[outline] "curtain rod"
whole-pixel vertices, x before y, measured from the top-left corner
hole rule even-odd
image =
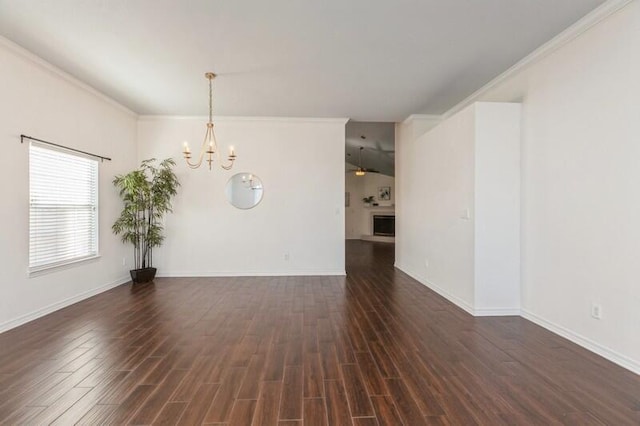
[[[98,158],[102,161],[106,160],[111,162],[111,158],[95,154],[80,150],[68,147],[58,144],[40,139],[22,134],[20,135],[21,143],[24,143],[24,139],[27,139],[54,146],[65,149],[71,151],[80,153],[94,157]]]

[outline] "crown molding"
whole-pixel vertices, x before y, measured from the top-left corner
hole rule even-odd
[[[83,90],[93,95],[112,106],[133,117],[138,117],[138,114],[123,105],[117,101],[101,92],[70,74],[53,65],[12,41],[0,35],[0,45],[6,48],[11,52],[24,59],[36,65],[42,69]]]
[[[445,119],[453,115],[473,103],[479,100],[482,96],[495,87],[526,69],[575,39],[596,25],[622,9],[635,0],[608,0],[553,38],[522,59],[469,96],[444,113],[441,118]]]
[[[409,124],[414,121],[424,120],[425,121],[440,121],[443,119],[442,115],[430,114],[412,114],[400,123],[405,124]]]
[[[217,116],[213,115],[213,120],[217,122],[273,122],[306,123],[332,123],[345,125],[350,120],[347,118],[326,118],[304,117],[280,117],[258,116]],[[208,120],[208,116],[192,116],[170,115],[139,115],[138,117],[139,121],[179,120]]]

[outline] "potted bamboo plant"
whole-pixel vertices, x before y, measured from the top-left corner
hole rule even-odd
[[[156,165],[156,159],[143,160],[139,168],[124,175],[119,175],[114,178],[113,183],[118,190],[124,205],[122,212],[112,227],[114,234],[120,235],[123,242],[132,244],[134,249],[134,269],[130,271],[133,283],[142,283],[152,281],[157,271],[153,266],[153,248],[160,246],[164,238],[162,220],[165,214],[172,211],[171,199],[175,195],[180,184],[172,168],[175,164],[174,160],[170,158],[162,161]]]

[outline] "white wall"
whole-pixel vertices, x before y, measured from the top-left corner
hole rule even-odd
[[[405,206],[403,202],[405,198],[406,188],[411,182],[411,177],[407,174],[413,174],[411,167],[405,167],[403,160],[405,158],[410,159],[414,151],[414,141],[429,130],[433,128],[442,121],[440,116],[413,115],[402,122],[397,124],[395,130],[395,203],[396,225],[395,252],[396,266],[398,266],[397,259],[405,257],[414,249],[413,245],[413,241],[403,241],[403,235],[410,235],[411,229],[409,229],[408,224],[404,217],[411,217],[411,208],[405,214]]]
[[[452,116],[415,140],[405,139],[398,161],[402,164],[403,188],[398,245],[400,249],[395,265],[475,315],[511,315],[520,309],[520,151],[520,105],[512,103],[477,103]]]
[[[461,218],[462,212],[467,208],[474,217],[474,162],[475,108],[469,108],[457,114],[417,139],[403,139],[400,153],[395,153],[402,170],[402,195],[397,202],[402,206],[396,222],[397,241],[396,265],[424,283],[428,284],[468,310],[472,310],[474,302],[474,235],[473,222]]]
[[[130,262],[130,252],[111,234],[110,227],[120,211],[118,197],[111,183],[113,176],[126,171],[135,166],[136,116],[4,39],[0,39],[0,141],[4,153],[0,157],[0,171],[2,208],[0,212],[0,269],[2,273],[0,289],[0,332],[128,280],[128,266],[121,265],[123,257]],[[20,134],[25,134],[111,157],[113,161],[100,164],[99,180],[99,244],[100,258],[29,278],[27,272],[28,265],[29,207],[28,144],[20,144]]]
[[[525,59],[522,66],[515,68],[445,115],[449,117],[473,101],[522,102],[521,181],[521,314],[526,317],[640,374],[640,286],[637,281],[640,276],[640,192],[637,187],[640,180],[640,117],[638,106],[640,85],[640,2],[632,1],[622,9],[592,27],[594,19],[590,17],[557,40],[571,40],[555,50],[555,40],[535,60]],[[420,239],[403,241],[411,227],[404,220],[418,221],[411,211],[405,212],[407,197],[400,195],[396,210],[401,212],[398,223],[404,230],[397,238],[397,258],[405,257],[412,251],[425,256],[424,242]],[[430,162],[425,152],[411,144],[412,137],[405,132],[402,139],[409,142],[396,145],[402,159],[415,154],[418,162]],[[411,186],[400,158],[396,165],[399,194],[403,194]],[[592,302],[602,306],[602,319],[597,320],[589,316]],[[426,230],[417,222],[414,230],[424,235]]]
[[[346,191],[350,192],[351,201],[350,205],[346,210],[346,239],[359,239],[364,235],[372,235],[372,221],[371,217],[372,213],[383,206],[390,206],[392,211],[395,203],[395,177],[376,173],[368,173],[364,176],[357,176],[352,172],[346,174]],[[391,195],[390,200],[378,200],[378,187],[391,187]],[[362,199],[369,196],[373,196],[380,207],[365,207]],[[385,209],[386,213],[390,209]]]
[[[520,205],[521,201],[520,175],[521,105],[516,103],[481,103],[474,104],[475,118],[474,168],[475,174],[474,215],[469,218],[473,221],[475,230],[474,243],[474,312],[478,315],[511,315],[519,313],[521,296],[520,291]]]
[[[483,100],[504,100],[523,99],[522,193],[522,303],[524,315],[594,350],[635,371],[640,372],[640,238],[640,116],[638,104],[640,92],[640,3],[636,0],[580,36],[482,95]],[[589,315],[593,302],[602,305],[602,320],[596,320]]]
[[[395,177],[377,173],[368,173],[361,178],[364,178],[364,193],[362,198],[366,196],[374,196],[375,202],[379,204],[379,206],[393,206],[395,203]],[[378,189],[381,187],[390,187],[391,189],[390,200],[380,200],[378,197]]]
[[[225,171],[217,167],[210,172],[205,166],[195,170],[188,169],[181,157],[181,142],[188,139],[194,152],[204,136],[206,118],[182,118],[141,117],[138,128],[139,159],[174,157],[178,162],[177,173],[182,185],[174,204],[174,212],[166,219],[166,243],[153,254],[160,275],[171,276],[344,274],[344,190],[344,145],[346,119],[216,118],[216,137],[224,153],[229,145],[235,146],[238,159],[232,171]],[[232,174],[251,171],[263,181],[265,197],[257,207],[247,210],[236,209],[227,202],[224,193],[225,184]]]

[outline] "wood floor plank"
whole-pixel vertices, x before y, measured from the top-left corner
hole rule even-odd
[[[281,397],[282,382],[278,381],[266,381],[261,383],[259,398],[257,404],[253,421],[253,426],[272,425],[277,423]]]
[[[134,424],[152,424],[155,418],[178,387],[187,374],[187,370],[171,370],[168,374],[166,378],[161,384],[157,385],[153,393],[140,407],[131,421]]]
[[[377,340],[373,340],[369,342],[370,352],[374,359],[381,373],[384,378],[398,378],[400,375],[387,350],[381,342]]]
[[[203,364],[202,369],[195,368],[188,370],[186,375],[171,397],[171,402],[187,402],[193,400],[194,395],[200,384],[204,383],[209,371]]]
[[[138,385],[122,403],[118,405],[111,415],[106,421],[107,424],[122,425],[127,424],[129,419],[135,414],[137,410],[152,393],[154,390],[154,386],[148,385]]]
[[[179,420],[177,424],[184,425],[193,425],[202,423],[220,386],[219,384],[211,384],[203,383],[198,388],[194,395],[194,398],[190,401]]]
[[[253,354],[249,362],[246,376],[238,393],[238,399],[257,399],[260,390],[260,386],[264,373],[264,365],[266,357],[264,354]]]
[[[306,398],[314,398],[323,397],[324,395],[323,375],[320,360],[320,355],[317,353],[304,353],[304,389],[303,396]]]
[[[369,399],[369,395],[366,389],[359,367],[355,364],[343,364],[341,367],[344,386],[345,386],[346,394],[349,404],[352,417],[369,417],[374,416],[374,411]]]
[[[282,388],[282,394],[279,413],[279,420],[293,420],[302,419],[303,393],[303,366],[285,366],[284,378]]]
[[[281,380],[283,379],[284,368],[287,346],[285,343],[277,343],[272,345],[265,362],[265,370],[263,379],[268,381]]]
[[[0,423],[0,425],[15,425],[22,424],[26,425],[33,424],[34,420],[40,413],[46,409],[46,407],[42,407],[22,406],[11,414],[11,415],[4,418]]]
[[[353,422],[354,426],[379,426],[377,419],[374,417],[355,417],[354,419],[353,417]]]
[[[334,344],[325,342],[326,343],[320,346],[320,356],[322,368],[323,380],[339,380],[340,378],[339,364],[337,356],[336,349]]]
[[[254,417],[257,400],[243,400],[239,399],[235,401],[235,402],[230,414],[229,425],[246,426],[251,426]]]
[[[187,402],[168,402],[163,408],[154,420],[153,424],[166,426],[173,425],[177,424],[180,417],[181,417],[187,406]]]
[[[324,398],[305,398],[303,412],[304,410],[304,426],[327,426],[327,416],[325,403]]]
[[[95,407],[100,397],[100,390],[96,389],[78,388],[73,389],[84,389],[88,391],[85,395],[76,402],[53,422],[49,424],[61,426],[78,423],[77,422],[82,418],[94,407]]]
[[[228,422],[231,414],[232,409],[243,380],[247,371],[247,367],[235,367],[229,369],[229,373],[221,384],[219,389],[205,417],[205,423],[221,423]]]
[[[369,352],[359,352],[355,354],[359,367],[363,374],[363,379],[367,388],[368,394],[372,396],[388,394],[387,390],[379,370],[372,357]]]
[[[128,397],[144,380],[149,373],[159,362],[160,358],[147,358],[134,370],[129,373],[118,385],[105,394],[99,402],[101,404],[122,404]]]
[[[390,396],[379,396],[370,398],[372,403],[380,426],[393,426],[405,424],[401,418],[393,401]]]
[[[11,394],[3,395],[2,402],[0,402],[0,418],[6,418],[12,415],[14,411],[18,410],[25,406],[37,406],[36,400],[43,398],[47,398],[52,389],[57,389],[57,385],[67,379],[71,373],[52,373],[44,378],[44,379],[33,384],[20,391],[16,389],[16,394]],[[44,403],[38,406],[46,406]]]
[[[391,397],[404,424],[409,425],[417,425],[424,422],[423,416],[416,402],[406,386],[401,379],[387,379],[386,384],[389,390]]]
[[[342,381],[336,380],[325,380],[326,403],[327,415],[330,426],[331,425],[351,425],[352,422],[348,404],[344,388]]]
[[[114,411],[118,408],[116,405],[98,405],[93,406],[84,416],[75,423],[75,425],[82,426],[89,426],[105,424],[106,420],[113,415]]]
[[[298,366],[303,364],[304,350],[303,341],[301,336],[297,336],[295,339],[290,340],[287,346],[287,351],[285,359],[285,366],[298,365]]]
[[[87,388],[71,388],[64,394],[50,405],[37,416],[32,419],[33,424],[51,424],[60,416],[71,407],[86,394],[91,390]]]

